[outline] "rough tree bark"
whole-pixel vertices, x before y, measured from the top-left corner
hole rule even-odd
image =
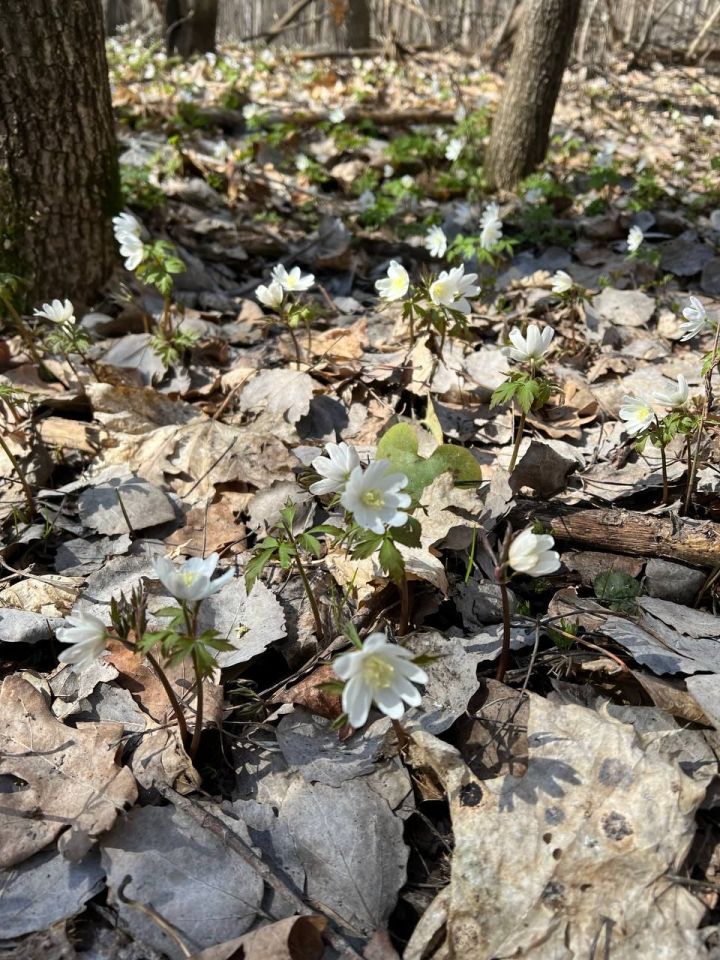
[[[218,14],[218,0],[165,0],[165,22],[168,54],[178,53],[182,58],[187,58],[195,53],[214,52]]]
[[[580,0],[528,0],[523,6],[524,13],[511,59],[499,108],[495,117],[485,163],[485,171],[491,185],[508,188],[534,169],[545,157],[553,112],[570,51],[580,7]]]
[[[112,269],[115,253],[110,220],[121,204],[118,165],[103,33],[103,14],[100,0],[2,0],[0,7],[0,271],[20,275],[28,284],[28,301],[35,303],[51,297],[69,297],[78,305],[90,305]]]
[[[346,19],[347,45],[351,49],[366,49],[370,47],[370,13],[369,0],[348,0]]]

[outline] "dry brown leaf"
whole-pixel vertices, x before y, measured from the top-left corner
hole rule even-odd
[[[646,955],[650,943],[654,960],[694,960],[701,954],[700,922],[704,908],[689,890],[667,882],[666,874],[678,871],[694,836],[694,815],[705,795],[705,784],[694,781],[681,770],[676,758],[662,754],[663,737],[645,744],[630,724],[622,723],[606,713],[529,694],[527,768],[522,776],[509,774],[489,780],[477,780],[454,748],[422,731],[413,732],[410,762],[433,770],[443,780],[448,796],[455,840],[449,889],[429,908],[431,919],[417,926],[404,955],[407,960],[416,960],[427,955],[427,934],[439,930],[438,915],[445,917],[446,939],[433,956],[458,960],[489,960],[493,957],[591,957],[597,944],[611,943],[613,959],[626,960]]]
[[[137,787],[131,772],[117,764],[118,744],[124,730],[121,723],[82,723],[75,729],[66,726],[53,715],[43,695],[18,673],[4,679],[0,695],[0,710],[4,723],[0,736],[0,774],[15,777],[27,784],[26,788],[4,794],[0,822],[0,866],[7,867],[21,862],[46,846],[63,832],[62,844],[66,851],[82,855],[93,840],[113,826],[119,812],[137,799]]]
[[[320,666],[310,674],[288,689],[281,690],[272,698],[273,702],[290,703],[303,707],[315,714],[333,720],[342,714],[342,710],[340,696],[322,688],[322,684],[337,681],[337,677],[331,665],[325,664]]]
[[[327,923],[324,917],[315,915],[309,916],[290,917],[268,924],[231,941],[212,946],[192,956],[189,960],[320,960],[325,948],[322,935]]]

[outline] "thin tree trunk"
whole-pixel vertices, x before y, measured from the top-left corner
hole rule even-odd
[[[494,120],[485,168],[489,183],[501,187],[512,187],[544,159],[548,145],[551,120],[570,51],[579,13],[580,0],[528,0],[524,5],[524,14],[509,67],[500,106]]]
[[[349,49],[363,49],[370,47],[370,15],[369,0],[349,0],[346,19],[347,41]]]
[[[167,49],[170,54],[176,53],[185,59],[196,53],[214,52],[218,13],[218,0],[165,0],[165,20]]]
[[[78,306],[89,306],[111,272],[115,255],[110,221],[121,205],[116,147],[103,34],[103,13],[100,0],[2,0],[0,7],[0,272],[14,273],[26,280],[29,302],[68,297]]]

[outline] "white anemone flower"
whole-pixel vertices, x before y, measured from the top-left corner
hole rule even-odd
[[[629,253],[635,253],[644,241],[644,234],[640,227],[636,226],[632,226],[629,231],[626,243],[627,243],[627,248]]]
[[[303,172],[309,169],[312,161],[310,159],[306,154],[300,154],[296,157],[295,164],[296,168],[299,172]]]
[[[453,138],[448,143],[445,152],[445,158],[452,162],[456,161],[460,155],[465,145],[465,140],[462,138]]]
[[[143,262],[145,255],[145,249],[141,237],[143,225],[131,214],[123,212],[112,219],[115,238],[119,246],[119,251],[124,260],[125,269],[133,271]]]
[[[531,205],[536,205],[541,203],[544,199],[544,194],[541,188],[535,187],[526,191],[524,198],[525,202]]]
[[[403,298],[406,294],[409,288],[410,281],[408,272],[399,262],[392,260],[389,265],[386,276],[375,282],[375,286],[381,298],[388,301],[395,301]]]
[[[655,414],[650,404],[645,400],[633,396],[625,395],[623,399],[619,412],[619,418],[625,422],[625,429],[629,436],[634,436],[639,433],[651,424],[655,419]]]
[[[534,534],[531,528],[527,528],[514,537],[510,545],[508,556],[508,562],[511,568],[517,572],[536,577],[552,573],[558,570],[560,566],[559,553],[553,549],[555,545],[554,538],[547,534]]]
[[[107,630],[104,623],[97,617],[85,611],[81,611],[76,615],[67,617],[65,621],[70,626],[64,626],[57,630],[56,636],[60,641],[71,645],[59,654],[59,661],[73,665],[79,671],[84,670],[98,658],[105,650],[107,641]]]
[[[358,198],[358,208],[362,213],[369,210],[376,205],[376,195],[372,190],[367,189],[362,192]]]
[[[325,448],[327,456],[319,456],[312,461],[312,467],[323,479],[317,481],[310,485],[309,489],[312,494],[320,496],[331,493],[342,493],[353,469],[361,464],[356,448],[345,442],[338,443],[328,443]]]
[[[494,221],[501,221],[499,205],[495,202],[490,202],[485,208],[480,218],[480,226],[484,227],[488,224]]]
[[[390,463],[386,460],[372,461],[364,471],[360,465],[353,467],[340,498],[340,503],[344,509],[351,513],[359,526],[377,534],[383,534],[386,528],[403,526],[409,517],[405,511],[411,505],[411,498],[409,494],[401,492],[408,482],[407,476],[399,472],[393,472]]]
[[[658,403],[668,407],[682,407],[687,403],[689,395],[689,385],[684,375],[679,374],[677,378],[677,385],[654,394],[654,400]]]
[[[299,267],[294,267],[288,272],[283,264],[277,264],[272,271],[272,276],[273,280],[278,282],[283,289],[288,292],[297,292],[306,291],[311,288],[315,280],[314,274],[309,274],[303,275]]]
[[[574,282],[571,276],[566,272],[562,270],[557,270],[551,278],[551,284],[552,292],[558,295],[566,293],[573,289]]]
[[[168,557],[157,557],[153,559],[153,567],[158,578],[171,595],[179,601],[194,602],[203,600],[219,591],[233,576],[233,570],[228,571],[216,579],[211,580],[220,556],[216,552],[205,558],[192,558],[178,567]]]
[[[461,312],[466,315],[470,313],[471,309],[470,304],[467,298],[477,296],[481,290],[476,284],[477,274],[464,274],[464,264],[449,271],[442,271],[437,278],[428,288],[430,299],[434,304]]]
[[[537,325],[529,324],[524,338],[519,328],[515,328],[509,332],[509,338],[513,346],[505,348],[505,352],[510,358],[519,362],[532,362],[537,363],[543,360],[548,351],[554,336],[554,329],[548,325],[541,331]]]
[[[705,308],[701,301],[696,296],[690,296],[688,305],[681,311],[685,321],[680,327],[684,334],[680,340],[684,341],[691,339],[699,333],[709,325]]]
[[[342,706],[351,726],[359,728],[366,722],[372,703],[390,719],[400,719],[405,711],[405,705],[418,706],[421,701],[421,694],[413,684],[427,684],[428,677],[425,671],[412,661],[413,654],[405,648],[388,642],[386,634],[378,632],[367,637],[361,649],[341,655],[333,663],[334,673],[345,682],[342,695]]]
[[[502,237],[503,233],[503,224],[499,214],[499,204],[492,202],[486,206],[480,219],[480,225],[481,229],[480,238],[480,242],[482,249],[490,249],[496,245]]]
[[[277,311],[282,304],[284,297],[284,291],[282,286],[277,280],[273,280],[269,285],[260,285],[256,288],[255,295],[258,301],[265,306]]]
[[[342,107],[338,106],[329,111],[328,115],[328,119],[331,123],[335,124],[339,124],[343,122],[346,118],[346,114]]]
[[[489,221],[481,230],[480,237],[480,244],[482,249],[489,250],[493,248],[502,238],[503,232],[503,226],[501,221],[497,220]]]
[[[447,238],[441,227],[436,225],[429,228],[425,236],[425,245],[427,249],[432,257],[441,258],[445,255],[447,248]]]
[[[41,309],[33,311],[35,316],[46,318],[56,324],[75,324],[74,308],[70,300],[66,299],[62,302],[58,299],[54,299],[51,303],[44,303]]]

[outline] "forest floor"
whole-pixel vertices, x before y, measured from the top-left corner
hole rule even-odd
[[[29,316],[40,364],[18,335],[1,343],[4,428],[1,579],[0,918],[3,957],[230,959],[497,957],[695,958],[718,956],[720,681],[720,468],[716,330],[720,315],[720,76],[694,66],[567,73],[546,164],[511,194],[488,192],[481,163],[501,79],[459,55],[319,60],[280,51],[231,50],[187,64],[168,63],[158,50],[112,42],[109,55],[126,208],[143,225],[145,246],[170,240],[185,266],[165,300],[148,272],[118,269],[103,303],[76,318],[88,341],[79,353],[46,341],[52,322]],[[161,661],[172,597],[152,558],[199,559],[216,552],[232,578],[201,605],[200,625],[225,640],[204,680],[200,744],[184,741],[158,673],[132,643],[150,629]],[[334,531],[348,520],[328,497],[311,494],[312,464],[329,441],[352,443],[365,463],[378,451],[410,478],[414,535],[384,555]],[[343,712],[331,662],[350,647],[348,624],[362,637],[384,631],[421,659],[428,680],[399,725],[374,709],[360,730],[334,723]],[[561,564],[548,575],[513,575],[508,588],[511,654],[503,680],[496,679],[504,631],[503,591],[496,571],[510,534],[531,526],[554,536]],[[405,306],[447,268],[479,274],[469,315],[418,309],[412,331]],[[57,632],[68,615],[94,615],[114,629],[103,653],[80,669],[61,661]],[[284,298],[285,319],[254,296],[278,264],[314,275],[311,287]],[[524,365],[508,355],[509,332],[531,324],[555,330],[544,363]],[[165,671],[191,733],[199,710],[192,663],[180,650]],[[525,414],[501,398],[517,375],[549,386]],[[410,290],[394,301],[377,295],[393,259],[410,273]],[[432,257],[425,236],[441,227],[449,249]],[[694,338],[684,339],[687,308],[705,319]],[[482,245],[481,218],[501,224],[494,244]],[[626,395],[639,402],[621,419]]]

